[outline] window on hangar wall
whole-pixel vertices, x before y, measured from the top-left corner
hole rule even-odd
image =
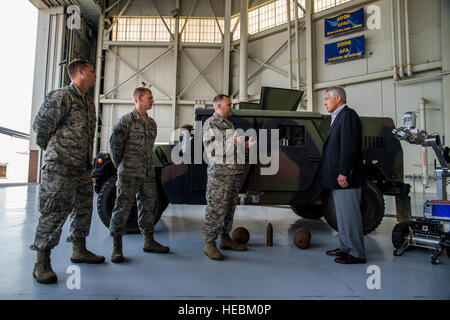
[[[114,26],[111,33],[111,41],[170,41],[171,37],[163,21],[158,17],[121,17]],[[187,24],[181,35],[181,42],[197,42],[218,43],[222,43],[222,34],[224,26],[224,18],[218,18],[219,28],[214,18],[202,18],[192,17],[188,20],[180,17],[179,24],[180,33],[187,20]],[[175,19],[172,17],[164,17],[164,20],[171,32],[174,33],[175,27]]]
[[[286,12],[287,8],[285,0],[278,0],[265,3],[248,11],[248,30],[249,34],[254,34],[270,28],[284,24],[287,22]],[[314,12],[318,12],[342,4],[352,0],[314,0]],[[233,33],[233,40],[236,40],[240,38],[240,32],[239,13],[231,18],[231,29]],[[291,20],[294,20],[294,0],[291,0],[290,9],[290,14]],[[298,17],[300,18],[304,16],[303,11],[298,7]],[[298,2],[304,9],[305,5],[305,0],[298,0]]]
[[[158,17],[121,17],[118,22],[113,28],[111,35],[111,40],[116,41],[171,41],[170,35],[162,20]],[[286,13],[287,8],[285,0],[274,0],[250,9],[248,13],[248,26],[249,34],[254,34],[286,23],[287,20]],[[221,43],[224,26],[224,18],[217,18],[220,28],[220,30],[214,18],[205,18],[191,17],[188,21],[181,35],[181,42],[190,42]],[[318,12],[347,2],[352,0],[314,0],[314,12]],[[230,26],[233,40],[240,39],[240,31],[239,14],[231,17]],[[164,17],[165,22],[173,34],[175,27],[175,19],[172,17]],[[294,20],[294,0],[291,0],[290,11],[291,20]],[[179,29],[180,33],[185,23],[187,18],[180,18]],[[299,17],[303,17],[305,13],[299,8],[297,8]],[[305,0],[297,0],[300,5],[305,6]]]

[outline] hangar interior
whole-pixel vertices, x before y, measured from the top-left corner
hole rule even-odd
[[[65,64],[76,58],[89,59],[95,67],[97,82],[92,94],[96,105],[97,125],[94,153],[109,152],[109,140],[115,121],[133,108],[132,90],[144,82],[151,85],[155,102],[149,114],[158,124],[157,145],[176,142],[182,124],[193,124],[195,109],[212,108],[212,98],[219,93],[231,95],[234,108],[239,109],[239,102],[259,102],[262,86],[297,89],[305,92],[296,110],[328,113],[323,105],[326,87],[340,85],[347,91],[348,105],[364,117],[389,117],[400,127],[403,113],[410,111],[417,113],[420,129],[440,135],[445,145],[450,132],[450,0],[226,0],[29,0],[39,9],[38,20],[31,123],[40,107],[46,93],[69,83]],[[368,255],[368,265],[338,266],[324,254],[324,249],[332,249],[337,241],[337,233],[321,220],[300,219],[287,207],[238,206],[234,225],[248,228],[251,235],[248,253],[231,253],[224,263],[210,261],[202,254],[201,225],[205,206],[169,205],[156,228],[159,239],[174,249],[172,254],[162,257],[142,253],[140,235],[126,235],[124,242],[124,254],[131,257],[129,263],[117,265],[108,262],[106,267],[82,266],[82,289],[72,290],[67,289],[69,244],[64,242],[65,230],[53,258],[55,269],[61,279],[56,287],[44,287],[32,281],[31,272],[34,255],[28,248],[39,216],[35,206],[42,154],[35,142],[35,133],[30,131],[29,186],[0,187],[0,225],[4,241],[0,241],[1,269],[12,271],[0,275],[1,298],[26,299],[96,299],[100,298],[165,299],[450,299],[450,260],[443,256],[441,265],[430,265],[427,251],[413,250],[400,257],[392,256],[391,231],[397,221],[394,197],[386,197],[386,215],[379,228],[365,237]],[[402,142],[405,182],[411,184],[413,217],[422,217],[423,200],[436,198],[434,171],[436,158],[432,150]],[[338,63],[326,63],[325,45],[359,36],[365,37],[365,57]],[[324,19],[363,8],[366,27],[351,34],[325,37]],[[94,211],[89,244],[108,258],[112,243],[107,231]],[[306,226],[312,232],[312,246],[307,250],[300,250],[292,244],[292,235],[298,226]],[[369,265],[379,266],[382,277],[382,289],[370,289],[367,283]],[[266,247],[264,239],[268,221],[274,225],[274,247]]]

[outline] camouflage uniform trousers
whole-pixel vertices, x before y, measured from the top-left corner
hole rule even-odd
[[[60,166],[50,163],[46,163],[43,167],[39,189],[38,209],[41,214],[38,225],[36,230],[35,241],[31,248],[39,250],[52,249],[58,244],[60,239],[63,225],[68,217],[70,225],[67,242],[71,242],[84,239],[89,235],[92,215],[93,203],[93,189],[90,170],[85,169],[73,171],[80,174],[74,175],[67,172],[67,166]]]
[[[126,225],[133,205],[135,201],[137,202],[138,216],[138,225],[142,234],[152,233],[154,229],[154,216],[153,214],[155,205],[156,193],[156,183],[153,177],[152,178],[132,177],[123,177],[119,174],[116,184],[117,191],[116,192],[117,196],[115,201],[115,205],[113,210],[110,225],[110,236],[121,236],[125,234]]]
[[[238,199],[240,183],[240,174],[236,175],[218,175],[213,173],[208,175],[208,178],[206,194],[207,205],[205,211],[205,222],[203,228],[202,236],[205,241],[216,240],[221,231],[223,235],[231,231],[233,222],[234,214]]]

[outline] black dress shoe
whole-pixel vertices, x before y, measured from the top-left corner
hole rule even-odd
[[[347,254],[343,256],[335,259],[336,264],[337,263],[346,264],[364,264],[366,263],[366,259],[362,259],[351,256],[353,255]]]
[[[338,248],[333,250],[328,250],[326,251],[326,255],[333,256],[341,257],[342,256],[346,255],[347,253],[343,251]]]

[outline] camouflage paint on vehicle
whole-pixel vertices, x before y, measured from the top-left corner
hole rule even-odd
[[[259,129],[279,129],[279,171],[274,175],[261,175],[262,164],[246,164],[240,182],[240,204],[249,205],[288,205],[295,206],[321,202],[320,197],[324,194],[321,185],[321,164],[322,148],[330,127],[331,116],[313,112],[294,111],[303,95],[302,91],[286,89],[262,87],[260,103],[241,103],[239,110],[235,110],[229,119],[238,130],[255,129],[259,137]],[[397,212],[410,212],[408,196],[409,185],[403,183],[403,151],[400,143],[392,133],[394,122],[390,117],[360,117],[362,124],[364,166],[369,180],[373,182],[382,194],[396,196]],[[193,151],[191,164],[173,164],[171,158],[171,152],[175,145],[155,145],[153,156],[156,174],[169,203],[178,204],[206,204],[205,196],[207,180],[207,163],[195,164]],[[214,109],[196,109],[195,120],[204,123],[213,113]],[[100,185],[104,175],[103,170],[97,170],[96,178]],[[194,151],[194,138],[192,134],[191,147]],[[270,152],[270,143],[268,143],[268,152]]]
[[[314,201],[321,194],[320,179],[320,162],[323,144],[329,131],[331,116],[313,112],[288,111],[298,104],[302,91],[274,88],[263,88],[261,96],[267,97],[271,103],[277,101],[276,110],[269,110],[270,104],[263,102],[259,104],[251,103],[243,103],[244,109],[234,110],[230,120],[236,128],[246,130],[252,128],[258,132],[258,129],[280,129],[280,141],[286,139],[279,151],[280,167],[277,175],[265,176],[260,174],[262,164],[246,165],[242,176],[240,193],[249,195],[241,200],[241,204],[260,205],[302,204]],[[369,180],[373,181],[387,194],[394,195],[402,193],[403,179],[403,153],[400,143],[392,134],[394,123],[392,119],[383,117],[361,117],[363,133],[363,157]],[[157,160],[154,164],[163,167],[161,181],[171,203],[204,204],[204,193],[206,189],[206,164],[178,165],[170,164],[170,151],[173,146],[158,146],[155,154],[166,160]],[[213,114],[213,109],[197,109],[195,120],[203,122]],[[271,96],[270,90],[275,91]],[[284,110],[280,110],[284,103]]]

